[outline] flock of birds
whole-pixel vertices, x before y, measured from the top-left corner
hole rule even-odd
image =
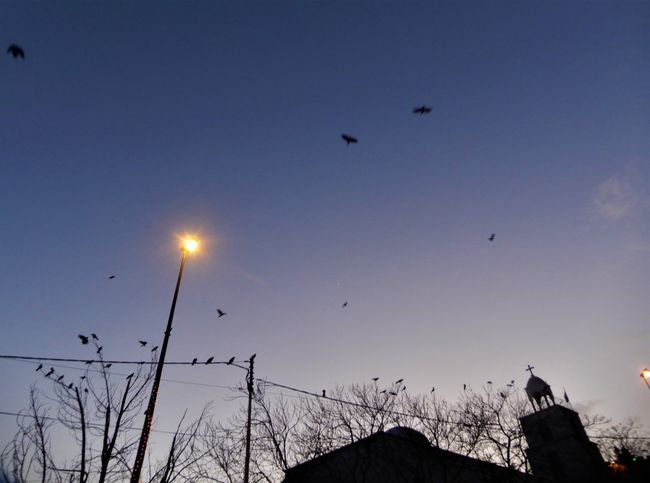
[[[397,396],[399,392],[406,390],[406,385],[403,385],[403,379],[399,379],[392,384],[391,388],[380,391],[381,394],[385,394],[393,396]],[[12,56],[15,59],[25,60],[25,53],[23,48],[13,42],[7,49],[7,54]],[[422,105],[417,107],[413,108],[412,112],[421,116],[432,112],[432,107],[426,105]],[[347,146],[358,143],[358,138],[344,133],[340,136]],[[97,342],[99,339],[95,333],[91,333],[90,337],[80,334],[78,336],[83,345],[89,344],[90,339]],[[216,308],[218,319],[228,314],[221,309]],[[206,365],[213,363],[215,357],[210,357],[203,363]],[[44,376],[50,378],[55,372],[53,367]],[[231,357],[226,363],[226,365],[231,365],[235,362],[235,357]],[[63,384],[64,375],[59,375],[56,380],[59,383]],[[494,242],[496,234],[492,233],[488,238],[489,242]],[[148,342],[143,340],[138,340],[141,347],[147,346]],[[103,346],[97,345],[97,354],[101,354]],[[194,358],[191,363],[192,366],[198,363],[198,358]],[[42,371],[44,365],[40,364],[36,370],[38,372]],[[342,304],[342,308],[346,308],[349,304],[347,300]],[[108,276],[111,281],[117,277],[113,274]],[[104,364],[104,368],[109,369],[113,364]],[[71,382],[66,388],[71,389],[75,386]],[[150,350],[155,353],[158,349],[157,345]],[[326,390],[322,389],[322,397],[326,397]],[[131,379],[135,375],[132,373],[127,376],[127,379]],[[375,377],[371,379],[376,384],[379,378]],[[511,387],[514,385],[514,380],[506,386]],[[89,365],[95,362],[91,360],[85,363]],[[463,383],[463,390],[467,390],[467,385]],[[432,387],[431,393],[435,393],[435,387]],[[487,384],[491,385],[493,381],[487,381]],[[500,395],[506,397],[505,393],[501,392]],[[85,380],[85,375],[80,378]],[[87,394],[88,390],[86,387],[85,391]],[[254,354],[251,359],[255,358]]]

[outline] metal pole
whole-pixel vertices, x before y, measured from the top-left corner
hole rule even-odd
[[[145,420],[142,431],[131,479],[131,483],[139,483],[142,468],[150,431],[152,424],[157,395],[161,379],[169,337],[172,329],[172,323],[187,253],[187,249],[183,249],[181,263],[172,303],[158,363],[149,401],[145,415]]]
[[[244,483],[249,483],[250,450],[251,436],[251,423],[252,401],[254,386],[254,362],[255,354],[249,360],[249,365],[247,386],[248,392],[248,406],[247,421],[246,444],[244,478]]]

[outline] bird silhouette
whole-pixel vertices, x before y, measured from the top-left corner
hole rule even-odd
[[[235,361],[235,357],[234,356],[232,357],[228,360],[226,364],[229,365],[230,365]]]
[[[500,392],[500,396],[505,399],[507,396],[504,392]]]
[[[218,318],[219,318],[223,316],[228,315],[226,313],[221,310],[222,309],[217,308]]]
[[[379,379],[379,377],[373,377],[371,380],[375,382],[377,382]]]
[[[344,308],[348,306],[348,301],[345,301],[342,305],[343,309]]]
[[[111,367],[112,365],[112,363],[109,363],[104,366],[106,369],[107,369]]]
[[[111,275],[107,277],[109,278],[107,279],[111,279],[111,280],[116,278],[116,275]]]
[[[322,391],[322,397],[326,397],[326,391],[324,388]]]
[[[384,390],[380,391],[380,394],[385,394],[387,392],[384,388]]]
[[[87,361],[84,363],[87,365],[91,365],[94,361],[92,360]]]
[[[103,346],[99,346],[97,349],[96,353],[99,354],[100,354],[103,348]]]
[[[95,333],[91,333],[91,336],[93,340],[99,340],[98,336]]]
[[[80,334],[79,333],[78,337],[83,345],[84,345],[88,344],[89,340],[88,337]]]
[[[68,389],[72,389],[74,384],[72,383],[71,383],[68,385]]]
[[[79,379],[83,380],[87,377],[85,376],[81,376],[81,378]]]
[[[53,368],[50,368],[50,369],[46,375],[45,373],[45,377],[49,377],[51,375],[55,372]]]
[[[493,382],[488,380],[487,383],[487,384],[491,384],[489,385],[493,384]]]
[[[141,347],[145,347],[147,345],[147,341],[140,340],[138,341],[141,346]]]
[[[432,110],[432,108],[428,106],[424,105],[421,106],[413,109],[413,113],[414,113],[422,115],[426,113],[430,113]]]
[[[488,240],[492,242],[492,240],[493,242],[495,238],[495,234],[493,232],[488,239]]]
[[[252,355],[249,359],[250,362],[251,360],[251,362],[255,359],[256,355],[256,353]]]
[[[397,393],[395,392],[391,392],[393,391],[389,392],[389,394],[393,396],[397,396]]]
[[[463,384],[463,390],[465,391],[467,387],[467,385],[465,384]]]
[[[352,143],[358,143],[358,139],[357,139],[354,137],[347,134],[341,134],[341,138],[345,141],[348,146]]]
[[[404,391],[406,390],[406,385],[404,385],[401,390]]]
[[[214,359],[214,357],[210,357],[210,359],[209,357],[205,363],[206,365],[211,364]]]
[[[88,393],[88,389],[86,388],[84,388],[84,393]]]
[[[57,380],[59,383],[64,377],[64,375],[62,375],[58,377]]]
[[[40,371],[42,369],[43,365],[44,364],[39,364],[39,365],[36,370],[36,372]]]
[[[127,379],[131,379],[134,375],[134,373],[130,373],[126,378]]]
[[[436,392],[435,391],[435,387],[432,387],[431,392],[432,393]]]
[[[195,357],[192,361],[191,365],[195,365],[198,359],[196,358]]]
[[[396,384],[400,384],[402,383],[404,379],[399,379],[394,383]]]
[[[151,350],[151,352],[155,352],[158,348],[158,346],[154,346]]]
[[[7,53],[11,55],[12,55],[14,59],[20,58],[24,60],[25,59],[25,55],[24,51],[21,47],[16,44],[12,44],[8,46]]]

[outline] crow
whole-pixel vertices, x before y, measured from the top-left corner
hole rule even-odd
[[[505,399],[507,396],[504,392],[501,392],[499,393],[501,397]]]
[[[344,308],[348,306],[348,301],[345,301],[342,305],[343,309]]]
[[[36,370],[36,372],[40,371],[42,369],[43,365],[44,364],[39,364],[39,365]]]
[[[147,341],[140,340],[138,341],[141,346],[141,347],[145,347],[147,345]]]
[[[223,317],[221,316],[227,315],[226,313],[221,310],[222,309],[217,308],[218,318]]]
[[[379,377],[373,377],[371,380],[375,382],[377,382],[379,379]]]
[[[151,352],[153,352],[157,350],[158,348],[158,346],[154,346],[151,350]]]
[[[85,376],[81,376],[81,378],[79,379],[83,380],[87,377]]]
[[[467,385],[465,384],[463,384],[463,390],[465,391],[467,387]]]
[[[493,384],[492,381],[488,380],[487,383],[487,384],[491,384],[489,385]]]
[[[391,391],[391,392],[388,393],[393,396],[397,396],[397,393]]]
[[[326,391],[324,388],[322,391],[322,397],[326,397]]]
[[[64,377],[64,375],[62,375],[58,377],[57,380],[59,383]]]
[[[78,337],[83,345],[84,345],[88,344],[89,340],[88,337],[80,334],[79,333]]]
[[[195,365],[198,359],[196,358],[195,357],[192,361],[191,365]]]
[[[127,379],[131,379],[134,375],[134,373],[129,374],[126,378]]]
[[[211,364],[214,359],[214,357],[210,357],[210,359],[209,357],[205,363],[207,365]]]
[[[87,361],[84,363],[87,365],[91,365],[94,361],[92,360]]]
[[[232,357],[228,360],[226,364],[229,365],[230,365],[235,361],[235,357],[234,356]]]
[[[492,233],[488,239],[488,240],[492,242],[493,240],[494,242],[495,237],[495,233]]]
[[[50,368],[49,372],[45,375],[45,377],[49,377],[51,375],[55,372],[53,368]]]
[[[20,58],[24,60],[25,59],[25,55],[24,51],[21,47],[16,44],[12,44],[8,47],[7,52],[8,54],[12,55],[14,59]]]
[[[97,349],[97,354],[100,354],[103,348],[103,346],[99,346]]]
[[[384,388],[384,390],[380,391],[380,394],[385,394],[387,392]]]
[[[395,384],[400,384],[402,383],[404,379],[400,379],[396,381]]]
[[[345,134],[341,134],[341,138],[345,141],[348,146],[352,143],[358,143],[358,139],[357,139],[352,136]]]
[[[253,361],[255,359],[256,355],[256,353],[252,355],[249,359],[249,361]]]
[[[88,393],[88,389],[86,388],[84,388],[84,393]]]
[[[99,340],[98,336],[94,333],[91,333],[91,335],[92,339],[97,340]]]
[[[435,391],[435,387],[432,387],[431,392],[432,393],[436,392]]]
[[[106,369],[107,369],[111,367],[112,365],[112,363],[109,363],[104,366]]]
[[[424,105],[421,106],[413,109],[413,113],[414,113],[422,115],[426,113],[430,113],[432,110],[432,108],[428,106]]]
[[[111,275],[107,277],[109,278],[107,279],[111,279],[111,280],[116,278],[116,275]]]
[[[68,385],[68,389],[72,389],[73,387],[73,383],[71,383]]]

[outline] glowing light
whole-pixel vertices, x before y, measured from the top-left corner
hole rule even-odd
[[[192,252],[198,249],[199,241],[194,238],[187,238],[183,240],[182,247],[183,250],[188,252]]]
[[[646,368],[641,371],[640,376],[645,379],[650,379],[650,369]]]

